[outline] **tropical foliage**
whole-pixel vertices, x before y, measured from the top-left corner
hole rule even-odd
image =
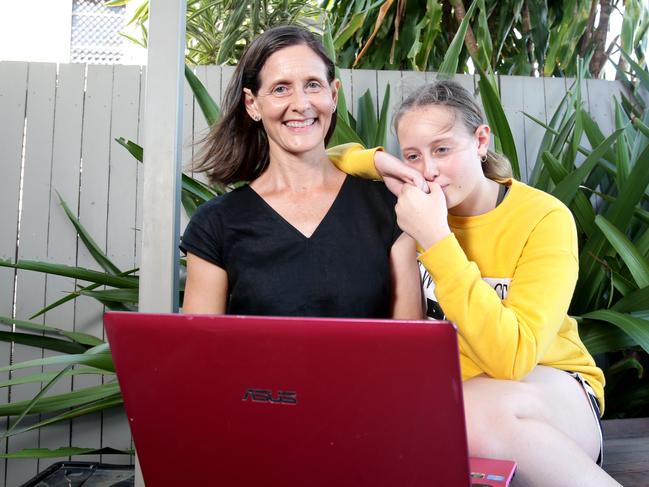
[[[622,49],[642,63],[647,49],[647,34],[649,27],[649,6],[641,0],[570,0],[563,2],[540,0],[477,0],[471,3],[459,0],[329,0],[306,0],[188,0],[186,24],[187,38],[187,63],[192,64],[235,64],[252,38],[270,27],[280,24],[296,23],[322,32],[324,19],[330,19],[339,68],[400,69],[423,71],[438,71],[462,21],[466,18],[471,4],[477,7],[476,16],[469,14],[470,20],[457,61],[458,72],[468,72],[472,63],[486,72],[517,75],[576,76],[576,59],[581,58],[589,60],[589,77],[599,77],[610,54]],[[115,6],[133,2],[140,2],[123,35],[141,46],[147,46],[149,0],[110,0],[106,5]],[[611,13],[624,9],[621,33],[607,44]]]
[[[640,0],[568,0],[564,2],[541,0],[477,0],[472,4],[478,4],[478,12],[471,20],[458,61],[459,72],[468,72],[469,60],[484,71],[492,70],[500,74],[529,75],[537,73],[547,76],[576,76],[577,57],[589,59],[589,76],[598,78],[609,53],[617,49],[617,43],[628,53],[634,52],[638,60],[644,59],[649,21],[649,6]],[[336,49],[339,53],[339,66],[374,69],[403,69],[435,72],[441,64],[462,20],[468,15],[465,6],[471,3],[460,0],[439,1],[387,0],[324,0],[322,6],[330,13]],[[611,11],[623,7],[625,11],[621,37],[606,45],[606,39]]]
[[[630,100],[613,100],[616,122],[615,131],[606,137],[583,107],[581,85],[579,77],[571,92],[566,96],[554,115],[546,131],[529,184],[553,194],[571,208],[578,226],[580,274],[569,312],[580,321],[580,333],[589,351],[597,357],[606,375],[607,417],[646,416],[649,412],[649,380],[644,370],[649,364],[649,232],[649,113],[642,99],[635,99],[640,105],[633,106]],[[641,77],[645,89],[649,89],[649,73],[635,65],[637,75]],[[584,135],[593,149],[586,149],[580,144]]]
[[[186,32],[186,63],[197,65],[206,64],[236,64],[245,48],[253,38],[274,25],[287,24],[296,24],[307,26],[315,25],[321,11],[311,0],[187,0]],[[116,6],[138,1],[139,5],[129,22],[124,36],[143,47],[147,47],[148,37],[149,0],[114,0],[106,3],[110,6]]]

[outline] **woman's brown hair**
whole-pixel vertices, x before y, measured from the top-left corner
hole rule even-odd
[[[449,107],[454,109],[455,113],[460,115],[462,121],[469,133],[473,134],[479,126],[485,124],[481,109],[471,94],[458,83],[451,81],[442,80],[426,84],[418,88],[407,97],[401,104],[394,115],[393,125],[396,132],[400,119],[407,112],[414,109],[432,105]],[[488,178],[494,180],[501,180],[513,177],[510,163],[506,157],[488,149],[486,160],[482,164],[484,175]]]
[[[266,133],[261,122],[253,121],[246,111],[243,91],[246,87],[256,96],[261,85],[260,72],[270,56],[281,49],[297,45],[306,45],[323,60],[326,68],[328,82],[332,83],[335,78],[335,66],[325,52],[320,40],[312,33],[300,27],[294,26],[279,26],[268,30],[253,40],[244,53],[237,66],[222,100],[222,118],[214,125],[204,141],[205,145],[193,167],[193,171],[206,172],[211,183],[224,185],[240,181],[250,181],[256,178],[265,170],[269,163],[269,147]],[[333,134],[336,123],[335,113],[324,141],[325,146]]]

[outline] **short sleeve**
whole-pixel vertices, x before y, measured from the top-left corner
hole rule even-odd
[[[397,202],[397,197],[392,194],[382,182],[374,181],[369,182],[377,193],[381,201],[380,209],[375,207],[375,211],[379,211],[383,214],[385,219],[390,223],[390,244],[393,245],[403,232],[398,225],[395,209],[395,206]]]
[[[223,239],[222,224],[218,207],[215,203],[217,200],[211,200],[200,207],[192,217],[184,232],[179,247],[184,254],[191,253],[224,269],[223,252]]]
[[[338,169],[348,174],[365,179],[376,180],[382,180],[381,176],[377,171],[374,164],[374,156],[377,150],[383,150],[382,146],[369,149],[365,149],[362,145],[355,143],[348,143],[332,147],[327,149],[327,156]]]

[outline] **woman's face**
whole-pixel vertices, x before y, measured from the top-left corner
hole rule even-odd
[[[447,206],[452,214],[461,215],[471,215],[480,196],[480,185],[486,180],[481,165],[481,157],[487,154],[490,130],[488,126],[482,124],[473,134],[464,126],[460,116],[454,109],[442,106],[429,105],[412,109],[402,116],[396,129],[404,162],[418,170],[427,181],[439,184],[445,194]]]
[[[295,45],[280,50],[269,56],[260,73],[261,86],[255,96],[249,89],[244,89],[246,108],[252,118],[260,117],[268,137],[271,156],[285,152],[296,155],[306,154],[315,150],[324,150],[324,139],[330,126],[337,99],[338,79],[330,84],[327,80],[326,65],[319,56],[306,45]]]

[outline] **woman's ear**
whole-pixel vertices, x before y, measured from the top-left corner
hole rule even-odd
[[[243,88],[244,98],[245,107],[248,114],[254,121],[258,121],[262,118],[257,107],[256,100],[254,96],[249,88]]]
[[[491,132],[489,125],[483,124],[478,127],[475,132],[475,136],[478,144],[477,150],[480,157],[486,156],[489,149],[489,145]]]
[[[332,96],[332,98],[334,103],[334,107],[338,106],[337,105],[338,99],[338,92],[340,88],[340,80],[335,78],[331,84]]]

